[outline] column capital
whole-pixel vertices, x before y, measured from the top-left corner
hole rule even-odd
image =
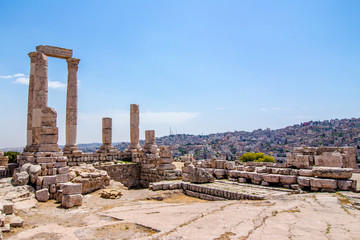
[[[74,58],[70,58],[66,59],[66,60],[68,64],[68,69],[74,69],[78,70],[78,66],[80,59]]]
[[[30,57],[31,63],[41,63],[45,65],[47,65],[47,56],[44,54],[40,52],[31,52],[27,55]]]

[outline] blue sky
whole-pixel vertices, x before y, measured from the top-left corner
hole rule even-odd
[[[79,70],[78,143],[101,142],[101,117],[113,117],[113,141],[129,141],[129,104],[136,103],[140,105],[141,137],[146,129],[154,129],[157,136],[168,135],[170,126],[176,133],[201,134],[239,130],[249,131],[267,127],[275,129],[310,120],[360,117],[359,100],[360,78],[360,1],[210,1],[10,1],[0,0],[0,93],[0,148],[21,146],[25,145],[27,98],[28,87],[26,83],[30,68],[28,53],[35,50],[36,45],[50,45],[73,49],[73,57],[80,58]],[[58,111],[59,143],[64,145],[67,66],[65,60],[49,58],[49,105]]]

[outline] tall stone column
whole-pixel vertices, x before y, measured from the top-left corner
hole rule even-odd
[[[28,96],[28,102],[27,125],[27,144],[24,150],[26,152],[32,151],[33,139],[33,130],[32,125],[33,117],[32,115],[35,108],[47,107],[48,97],[48,61],[47,56],[42,53],[38,52],[31,52],[27,55],[29,55],[31,61],[30,66],[29,87]]]
[[[139,105],[135,104],[131,104],[130,107],[130,138],[131,142],[128,148],[128,150],[134,150],[141,149],[141,147],[139,143]]]
[[[78,66],[80,59],[71,58],[66,59],[68,66],[68,73],[67,90],[66,113],[66,144],[63,150],[64,154],[68,155],[77,154],[81,154],[76,144],[77,130],[77,107],[78,103],[77,96],[77,76]]]

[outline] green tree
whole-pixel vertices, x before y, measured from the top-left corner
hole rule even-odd
[[[9,152],[4,152],[4,156],[8,156],[9,160],[8,162],[11,163],[17,163],[17,155],[21,155],[20,154],[19,152],[11,151],[7,151]]]

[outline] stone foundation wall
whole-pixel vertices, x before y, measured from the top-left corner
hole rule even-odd
[[[122,164],[106,165],[102,165],[96,166],[94,167],[101,170],[105,170],[111,178],[112,179],[121,182],[125,186],[130,189],[133,188],[139,188],[140,186],[140,164],[136,163],[132,163],[128,164]]]
[[[198,169],[202,169],[218,179],[227,179],[241,183],[249,183],[267,186],[281,186],[286,188],[298,190],[321,191],[333,192],[338,190],[349,191],[356,191],[356,180],[349,179],[352,177],[353,169],[351,168],[325,167],[311,167],[311,169],[303,169],[287,168],[282,165],[278,168],[277,164],[262,163],[246,164],[240,165],[232,161],[218,160],[214,159],[212,160],[197,161],[193,162],[194,166]],[[189,181],[185,170],[183,173],[183,181]]]
[[[72,155],[68,156],[68,165],[71,166],[77,166],[81,164],[85,163],[89,164],[97,162],[102,163],[109,162],[115,160],[131,160],[132,156],[131,157],[131,153],[125,152],[120,152],[118,153],[83,153],[79,156],[74,156]]]
[[[176,180],[181,179],[182,174],[181,170],[173,169],[175,170],[167,170],[155,169],[157,168],[150,169],[142,168],[140,174],[140,179],[141,179],[140,183],[142,187],[148,187],[151,182],[157,182],[165,180]]]
[[[350,168],[357,169],[355,147],[298,147],[294,149],[294,153],[288,153],[286,159],[286,163],[288,167],[302,168],[310,168],[313,166],[324,166],[331,167]]]

